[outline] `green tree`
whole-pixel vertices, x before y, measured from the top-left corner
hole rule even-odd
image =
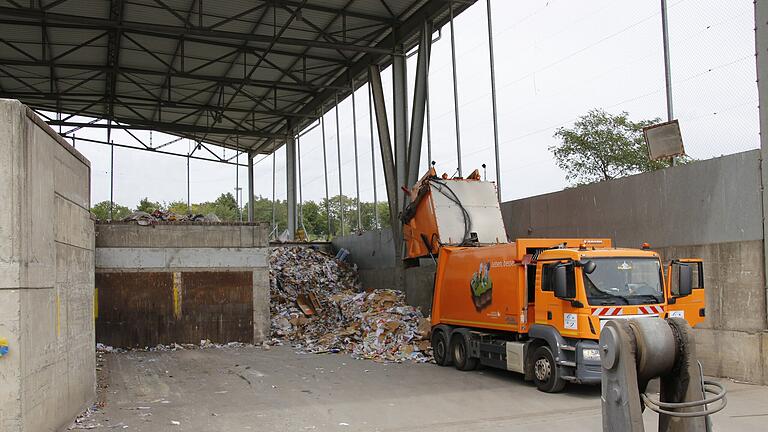
[[[110,201],[103,201],[96,204],[91,208],[91,212],[95,215],[95,217],[99,220],[105,221],[110,219],[110,213],[109,215],[110,205]],[[121,220],[131,214],[131,211],[128,207],[115,203],[113,205],[113,211],[112,220]]]
[[[650,161],[642,132],[642,128],[661,122],[659,118],[634,122],[625,111],[615,116],[601,109],[593,109],[576,121],[572,128],[560,127],[553,136],[561,140],[560,144],[550,147],[557,164],[566,174],[566,179],[573,185],[582,185],[664,168],[669,166],[669,161]],[[680,162],[686,163],[691,160],[684,157]]]
[[[165,206],[170,212],[180,215],[186,215],[189,211],[186,201],[182,200],[177,200],[169,203]]]
[[[136,211],[142,211],[150,214],[156,210],[162,210],[163,208],[161,204],[157,202],[153,202],[148,199],[148,197],[144,197],[146,198],[141,199],[137,207],[136,206]]]

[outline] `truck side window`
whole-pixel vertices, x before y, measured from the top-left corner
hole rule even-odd
[[[543,264],[542,269],[542,291],[554,291],[554,268],[559,264]],[[566,271],[567,289],[570,297],[575,299],[576,293],[576,287],[574,265],[570,264],[566,266]]]

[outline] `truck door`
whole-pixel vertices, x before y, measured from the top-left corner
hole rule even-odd
[[[572,310],[573,308],[562,299],[556,297],[554,290],[554,268],[563,263],[559,260],[555,261],[540,261],[537,267],[537,271],[540,276],[539,281],[537,285],[535,315],[537,324],[546,324],[555,327],[562,335],[575,337],[578,333],[576,314]],[[573,264],[567,264],[567,277],[568,285],[573,287],[575,293],[575,277]]]
[[[674,317],[685,318],[691,326],[695,326],[704,320],[706,315],[705,306],[705,298],[703,264],[702,259],[681,259],[673,260],[669,265],[667,270],[666,293],[668,301],[667,312],[669,317]],[[679,284],[680,278],[680,268],[684,266],[690,267],[692,274],[692,290],[690,295],[680,296]]]

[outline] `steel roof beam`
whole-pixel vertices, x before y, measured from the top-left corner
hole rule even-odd
[[[40,21],[44,20],[48,23],[62,23],[86,25],[103,30],[124,31],[150,31],[162,34],[179,35],[189,35],[247,42],[253,42],[292,46],[333,50],[340,50],[378,54],[391,54],[391,48],[378,47],[329,42],[317,40],[300,39],[281,36],[273,37],[265,35],[240,33],[196,27],[189,27],[175,26],[110,19],[104,19],[64,14],[41,12],[33,9],[23,8],[0,7],[0,15],[32,19]]]
[[[223,76],[218,76],[188,73],[176,71],[172,76],[176,78],[182,78],[194,80],[237,85],[242,84],[257,87],[270,89],[277,88],[281,90],[311,93],[328,88],[345,91],[349,91],[350,87],[346,85],[335,87],[329,87],[325,85],[308,82],[291,82],[251,79],[234,78]],[[108,72],[112,69],[107,66],[92,64],[79,64],[61,63],[37,60],[33,61],[9,59],[0,59],[0,65],[17,66],[48,67],[52,65],[59,69],[69,69]],[[142,69],[127,67],[121,67],[120,72],[138,75],[165,76],[165,72],[160,70]]]
[[[100,128],[124,129],[139,130],[153,130],[171,133],[177,132],[222,135],[237,134],[241,136],[264,138],[276,138],[285,136],[260,131],[246,130],[234,130],[230,128],[222,128],[180,124],[151,121],[139,121],[128,119],[115,120],[126,123],[126,125],[112,124],[90,124],[86,122],[52,121],[47,123],[52,126],[77,127]]]
[[[149,31],[131,30],[130,33],[166,39],[177,40],[183,39],[188,42],[204,44],[214,46],[233,48],[256,54],[265,52],[266,48],[256,47],[248,45],[243,48],[242,44],[206,39],[183,34],[168,34]],[[104,26],[98,26],[78,24],[52,23],[49,22],[45,24],[51,28],[58,28],[84,30],[93,30],[105,32],[101,37],[107,34],[110,29],[105,29]],[[17,19],[0,19],[0,24],[23,26],[41,27],[41,23],[37,21],[21,21]],[[327,62],[337,64],[347,64],[346,59],[334,58],[309,53],[304,55],[309,59]],[[298,53],[277,49],[273,49],[270,53],[284,56],[295,57]],[[84,44],[78,44],[74,46],[81,49]]]

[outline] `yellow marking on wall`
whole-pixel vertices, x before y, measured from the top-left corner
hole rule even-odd
[[[94,318],[94,322],[97,320],[98,316],[98,288],[94,288],[93,306]]]
[[[180,272],[174,272],[173,275],[173,313],[175,319],[180,319],[182,311],[181,312],[182,294],[182,280]]]

